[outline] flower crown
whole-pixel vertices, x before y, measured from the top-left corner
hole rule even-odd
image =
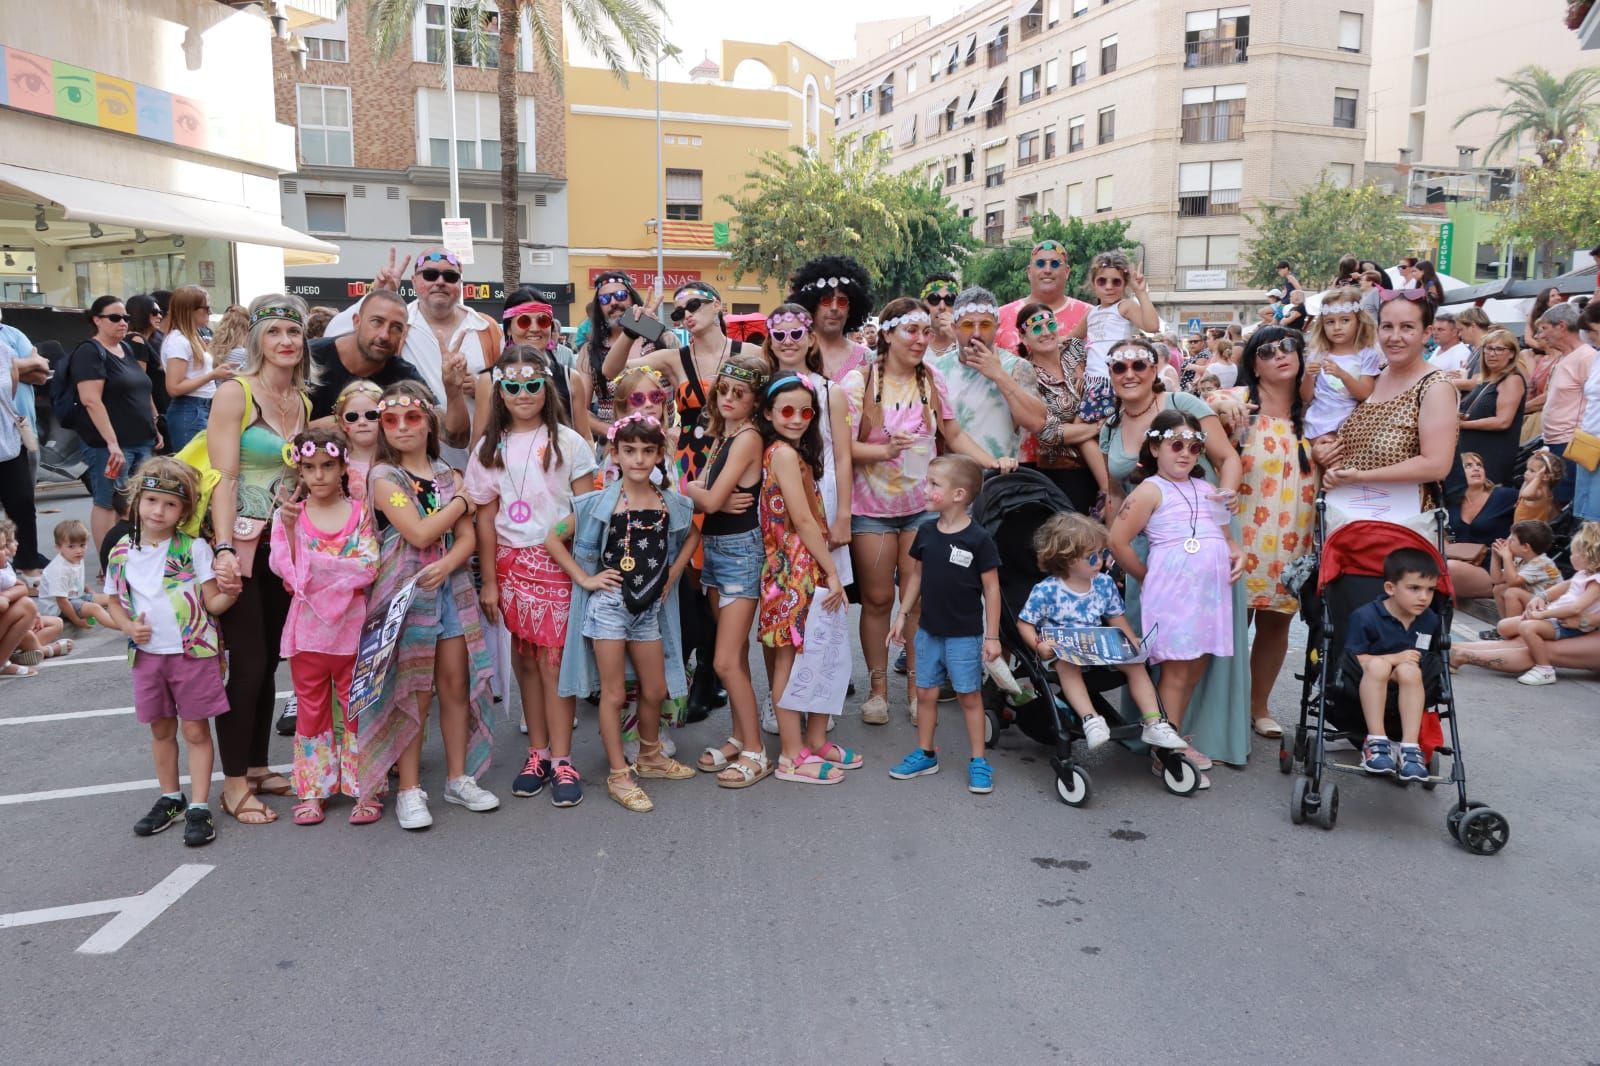
[[[608,429],[607,438],[609,442],[614,442],[617,434],[620,429],[631,424],[642,424],[649,428],[661,429],[661,421],[654,416],[641,412],[627,415],[613,422]]]
[[[971,302],[954,307],[953,316],[958,319],[967,315],[980,314],[987,314],[998,318],[1000,309],[991,303],[981,302]]]
[[[271,319],[278,319],[290,321],[298,325],[303,325],[303,316],[297,309],[286,305],[268,305],[257,309],[250,315],[250,323],[252,327],[260,322]]]
[[[1048,323],[1056,321],[1054,313],[1047,309],[1035,313],[1031,316],[1022,324],[1022,328],[1026,330],[1031,330],[1035,325]]]
[[[378,405],[379,412],[399,408],[414,408],[426,411],[430,409],[430,405],[425,401],[404,393],[379,399]]]
[[[1165,430],[1148,430],[1145,435],[1147,439],[1158,440],[1188,440],[1204,442],[1206,438],[1204,432],[1198,432],[1187,427],[1179,429],[1169,428]]]
[[[840,277],[830,276],[816,278],[800,287],[801,292],[812,290],[826,291],[855,285],[854,280],[848,277]]]
[[[783,323],[792,321],[808,331],[813,327],[813,318],[803,310],[798,312],[787,311],[780,314],[776,313],[768,317],[767,322],[769,333],[777,328]]]
[[[491,368],[491,379],[496,382],[507,381],[528,381],[542,378],[546,375],[536,364],[528,363],[517,363],[505,365],[497,365]]]
[[[189,491],[184,482],[178,479],[168,478],[152,475],[146,475],[140,479],[140,491],[151,491],[175,496],[186,501],[189,499]]]
[[[653,379],[660,388],[666,391],[670,391],[670,387],[664,375],[655,366],[642,365],[627,368],[611,380],[612,389],[620,389],[623,380],[631,374],[643,373]]]
[[[915,325],[920,324],[931,325],[932,320],[928,312],[917,309],[889,319],[879,324],[880,331],[888,331],[893,330],[903,325]]]
[[[340,444],[330,441],[320,445],[311,440],[305,440],[298,447],[291,442],[283,445],[282,454],[285,465],[294,465],[312,458],[320,451],[324,451],[330,456],[343,462],[347,461],[347,450]]]
[[[1324,303],[1320,309],[1320,314],[1326,315],[1331,314],[1353,314],[1361,311],[1361,305],[1357,302]]]

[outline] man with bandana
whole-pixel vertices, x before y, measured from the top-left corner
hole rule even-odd
[[[872,359],[872,353],[866,346],[851,341],[846,335],[861,328],[872,310],[872,295],[869,278],[859,263],[846,257],[824,256],[804,264],[793,274],[787,302],[803,306],[813,318],[813,332],[822,356],[824,374],[831,382],[840,383],[846,374]]]
[[[1030,254],[1027,266],[1030,294],[1026,297],[1007,304],[1000,309],[999,321],[995,342],[1001,348],[1015,352],[1020,342],[1016,317],[1021,308],[1032,302],[1042,302],[1054,312],[1060,333],[1070,336],[1080,320],[1086,317],[1090,309],[1089,304],[1066,295],[1065,290],[1070,274],[1070,265],[1065,247],[1058,241],[1046,239],[1036,243]]]

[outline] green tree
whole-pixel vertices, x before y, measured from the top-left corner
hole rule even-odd
[[[751,274],[763,280],[785,281],[800,264],[821,255],[849,255],[862,264],[881,294],[917,290],[929,272],[956,270],[975,244],[968,223],[938,190],[926,187],[909,174],[890,174],[887,140],[880,131],[858,140],[852,135],[834,142],[831,162],[801,147],[762,153],[739,194],[721,197],[735,212],[728,250],[736,279]]]
[[[1538,247],[1546,272],[1560,272],[1553,267],[1566,258],[1563,253],[1600,244],[1600,172],[1589,162],[1587,148],[1564,153],[1551,165],[1526,169],[1519,194],[1514,199],[1495,205],[1505,213],[1496,233],[1496,241]]]
[[[1513,150],[1524,137],[1531,141],[1541,166],[1563,156],[1584,132],[1600,129],[1600,68],[1581,68],[1558,78],[1542,67],[1529,64],[1511,77],[1495,79],[1508,98],[1506,103],[1475,108],[1461,115],[1451,128],[1458,128],[1469,119],[1482,114],[1496,114],[1499,118],[1498,134],[1485,153],[1486,160],[1505,148]]]
[[[1048,212],[1034,215],[1031,221],[1031,236],[1012,240],[1003,246],[986,250],[972,257],[962,275],[964,283],[990,289],[1002,303],[1026,297],[1030,290],[1026,272],[1030,253],[1038,240],[1055,239],[1066,248],[1070,271],[1065,291],[1070,295],[1081,291],[1086,283],[1089,263],[1098,253],[1128,248],[1131,243],[1126,236],[1130,223],[1120,220],[1086,221],[1078,216],[1064,221],[1054,214]]]
[[[487,64],[492,51],[491,30],[502,27],[496,56],[501,154],[500,175],[505,238],[501,241],[503,282],[508,294],[521,282],[520,247],[515,236],[519,231],[518,163],[519,119],[516,105],[517,29],[526,19],[539,65],[559,86],[563,83],[562,30],[564,15],[587,50],[600,57],[619,80],[626,84],[628,69],[654,68],[664,47],[657,19],[665,14],[664,0],[455,0],[453,12],[455,62],[465,64]],[[422,15],[424,0],[368,0],[367,24],[378,58],[388,60],[411,37],[413,22]],[[339,11],[344,12],[353,0],[338,0]]]
[[[1312,289],[1330,284],[1336,279],[1338,260],[1347,254],[1388,264],[1409,253],[1419,241],[1414,226],[1403,217],[1404,205],[1400,197],[1383,194],[1374,184],[1340,188],[1323,179],[1318,185],[1302,191],[1291,204],[1261,205],[1246,213],[1257,230],[1246,255],[1242,282],[1266,288],[1277,283],[1276,262],[1288,259],[1302,283]]]

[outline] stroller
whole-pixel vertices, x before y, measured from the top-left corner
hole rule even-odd
[[[1290,818],[1297,825],[1309,819],[1325,829],[1333,829],[1338,816],[1338,785],[1327,777],[1332,773],[1366,774],[1357,763],[1338,762],[1327,750],[1330,741],[1347,740],[1360,747],[1367,733],[1359,699],[1359,669],[1345,653],[1346,624],[1352,612],[1382,594],[1384,559],[1399,548],[1415,548],[1434,556],[1441,574],[1433,605],[1441,620],[1440,654],[1423,659],[1427,706],[1419,739],[1429,772],[1424,791],[1446,782],[1457,787],[1458,801],[1448,813],[1447,830],[1461,845],[1482,856],[1497,853],[1509,839],[1509,825],[1506,818],[1482,803],[1469,802],[1450,672],[1448,668],[1452,617],[1451,584],[1441,545],[1433,544],[1410,528],[1383,521],[1353,521],[1328,534],[1326,527],[1326,502],[1318,497],[1313,547],[1318,559],[1315,578],[1307,581],[1302,598],[1302,616],[1310,628],[1299,718],[1291,744],[1286,736],[1279,753],[1280,771],[1287,775],[1299,768],[1291,787]],[[1391,687],[1386,714],[1386,731],[1392,739],[1400,737],[1396,691]],[[1452,757],[1450,775],[1440,777],[1440,756]],[[1448,745],[1442,727],[1449,725]]]
[[[1064,492],[1044,475],[1034,470],[1020,469],[1014,473],[992,476],[986,481],[972,510],[973,518],[988,531],[998,548],[1002,605],[1000,631],[1002,645],[1016,666],[1022,697],[1010,696],[988,677],[981,689],[986,718],[985,741],[992,748],[1000,732],[1014,725],[1035,741],[1053,747],[1050,763],[1055,772],[1058,798],[1068,806],[1082,806],[1089,801],[1093,786],[1088,771],[1073,761],[1072,744],[1084,738],[1082,723],[1060,693],[1054,669],[1043,662],[1022,642],[1016,620],[1032,589],[1045,576],[1039,570],[1032,540],[1039,527],[1054,514],[1074,509]],[[1123,674],[1114,668],[1088,668],[1082,673],[1096,710],[1105,717],[1113,741],[1138,741],[1142,725],[1127,723],[1104,695],[1126,684]],[[1174,795],[1191,796],[1200,786],[1199,770],[1179,751],[1153,749],[1163,768],[1163,783]]]

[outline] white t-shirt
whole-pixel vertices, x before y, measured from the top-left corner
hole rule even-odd
[[[1583,390],[1584,402],[1580,426],[1585,432],[1600,436],[1600,359],[1596,359],[1585,382]]]
[[[1219,388],[1226,389],[1232,388],[1236,385],[1239,371],[1237,364],[1225,362],[1219,360],[1213,362],[1206,367],[1204,373],[1209,374],[1218,380]]]
[[[494,470],[480,462],[477,447],[472,450],[465,473],[465,494],[478,506],[500,500],[495,526],[498,543],[519,548],[542,545],[556,522],[572,511],[571,481],[593,475],[598,466],[592,449],[576,431],[564,425],[557,427],[561,461],[544,470],[541,458],[548,440],[547,430],[542,426],[530,432],[506,434],[503,438],[503,466]]]
[[[0,592],[7,591],[18,583],[18,578],[12,565],[8,563],[4,566],[0,568]]]
[[[151,640],[137,647],[151,654],[182,654],[184,649],[177,615],[165,591],[164,573],[168,550],[168,541],[133,546],[130,542],[125,574],[135,611],[151,629]],[[214,578],[212,548],[203,540],[195,537],[191,547],[195,585],[200,586]]]
[[[187,367],[186,378],[197,378],[209,373],[213,364],[209,351],[202,350],[198,360],[189,341],[181,332],[174,330],[166,335],[160,353],[161,363],[164,371],[169,360],[174,358],[184,361]],[[208,381],[186,395],[208,400],[214,397],[217,386],[216,381]]]
[[[39,588],[40,599],[52,599],[58,597],[73,599],[83,598],[86,593],[85,569],[83,559],[76,564],[69,562],[64,555],[58,555],[48,563],[43,572]]]
[[[1339,378],[1330,373],[1322,373],[1316,378],[1313,399],[1304,416],[1304,432],[1307,439],[1313,439],[1337,431],[1358,405]],[[1355,355],[1332,355],[1321,352],[1321,358],[1335,362],[1349,374],[1357,377],[1378,375],[1383,367],[1382,351],[1376,347],[1370,347]]]
[[[1428,361],[1430,367],[1435,370],[1446,372],[1465,370],[1471,359],[1472,355],[1471,347],[1463,342],[1459,342],[1447,350],[1437,351]]]

